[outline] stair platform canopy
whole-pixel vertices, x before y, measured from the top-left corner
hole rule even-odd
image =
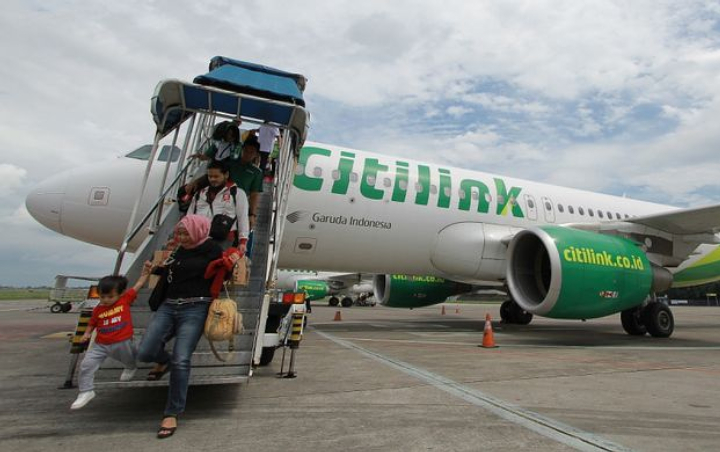
[[[247,119],[253,122],[268,123],[290,130],[298,140],[294,147],[298,150],[306,140],[309,115],[304,106],[303,92],[306,81],[304,76],[283,71],[269,67],[218,56],[211,60],[209,72],[196,77],[193,83],[172,79],[164,80],[158,83],[151,101],[151,111],[159,135],[165,136],[194,114],[199,113],[213,114],[219,116]]]

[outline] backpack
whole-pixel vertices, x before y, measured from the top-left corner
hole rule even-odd
[[[219,298],[212,301],[210,305],[204,329],[204,333],[209,343],[212,352],[218,360],[225,362],[227,357],[234,351],[234,337],[243,332],[242,316],[237,309],[237,303],[233,300],[229,298]],[[219,355],[214,345],[216,341],[228,341],[228,354],[225,359]]]

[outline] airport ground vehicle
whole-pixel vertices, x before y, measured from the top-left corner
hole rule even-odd
[[[66,313],[71,311],[74,307],[81,309],[94,306],[97,296],[96,286],[92,285],[88,288],[84,288],[68,287],[68,282],[73,281],[96,282],[100,278],[81,276],[57,275],[55,278],[55,284],[49,293],[48,300],[51,304],[49,309],[53,313]]]

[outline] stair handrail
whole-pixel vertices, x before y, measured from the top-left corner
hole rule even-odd
[[[118,257],[117,257],[113,274],[119,274],[123,259],[129,245],[129,244],[142,229],[170,192],[185,175],[189,167],[195,162],[195,158],[190,158],[180,171],[168,186],[161,194],[153,205],[136,226],[127,234],[118,251]]]

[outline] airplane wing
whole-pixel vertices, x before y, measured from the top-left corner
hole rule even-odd
[[[654,229],[677,235],[716,234],[720,232],[720,205],[707,206],[707,207],[683,209],[673,211],[665,213],[633,218],[627,219],[626,222],[638,224],[650,227]]]

